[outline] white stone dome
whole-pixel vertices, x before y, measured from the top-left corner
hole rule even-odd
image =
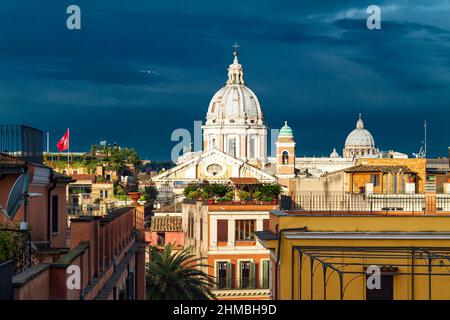
[[[372,135],[368,130],[364,129],[364,125],[360,115],[359,121],[358,119],[356,127],[348,136],[345,142],[345,146],[346,148],[351,147],[367,147],[374,148],[375,144],[374,139]]]
[[[238,61],[238,54],[236,50],[234,61],[228,68],[228,80],[225,86],[215,93],[210,102],[205,123],[210,125],[219,124],[254,125],[263,125],[263,116],[260,104],[257,97],[254,92],[245,85],[243,78],[243,71],[242,66]]]

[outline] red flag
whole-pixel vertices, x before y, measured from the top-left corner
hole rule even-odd
[[[70,139],[69,134],[69,130],[68,128],[66,132],[64,135],[57,144],[57,147],[60,152],[64,151],[69,149],[69,141]]]

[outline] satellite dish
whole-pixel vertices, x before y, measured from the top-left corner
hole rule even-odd
[[[21,205],[23,205],[25,197],[26,189],[26,174],[21,174],[17,179],[13,185],[9,194],[8,199],[6,205],[6,211],[2,208],[3,213],[11,220],[13,219]]]

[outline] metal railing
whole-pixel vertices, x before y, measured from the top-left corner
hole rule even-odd
[[[68,208],[68,215],[72,217],[74,217],[86,215],[105,215],[123,206],[116,206],[115,203],[109,203],[105,204],[97,204],[75,205],[68,205],[67,210]]]
[[[290,204],[282,209],[310,212],[414,212],[445,212],[450,213],[450,194],[438,194],[431,196],[424,194],[370,194],[346,193],[289,193]]]
[[[21,125],[0,125],[0,153],[5,153],[29,162],[39,163],[43,163],[43,132],[33,128]]]

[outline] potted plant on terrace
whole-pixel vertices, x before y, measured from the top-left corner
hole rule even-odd
[[[247,202],[251,200],[251,197],[249,192],[243,190],[241,191],[240,191],[238,195],[240,199],[242,205],[243,204],[247,204]]]

